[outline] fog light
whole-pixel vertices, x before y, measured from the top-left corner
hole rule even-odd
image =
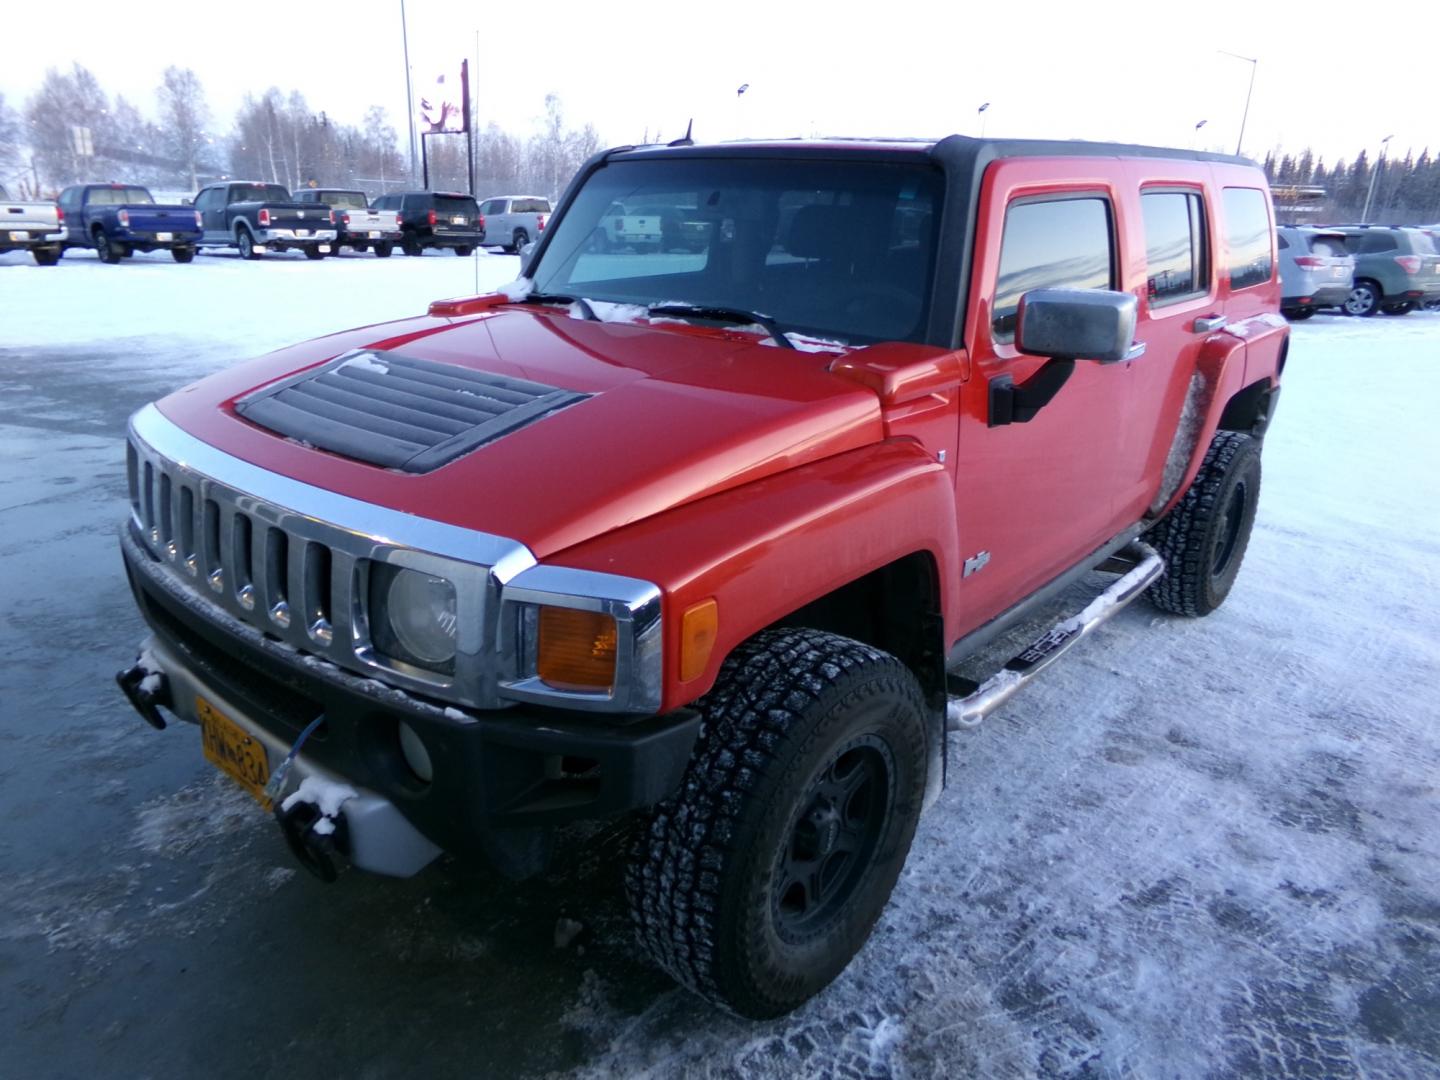
[[[401,721],[398,728],[401,751],[406,763],[417,778],[426,783],[433,781],[433,770],[431,758],[423,742],[413,728]]]

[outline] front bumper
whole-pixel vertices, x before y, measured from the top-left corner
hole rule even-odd
[[[424,843],[463,857],[486,857],[499,864],[513,856],[515,838],[571,821],[600,818],[655,804],[677,789],[699,732],[699,715],[687,709],[660,716],[604,717],[528,706],[492,711],[461,711],[353,674],[274,640],[182,589],[156,562],[127,525],[121,530],[122,553],[133,592],[156,641],[149,648],[170,682],[173,711],[182,719],[197,722],[196,695],[204,697],[266,745],[272,770],[308,723],[322,714],[325,720],[292,766],[297,777],[309,774],[343,781],[361,790],[371,815],[388,830],[370,849],[389,854],[354,856],[355,863],[386,873],[414,873],[435,853],[413,839],[401,844],[401,821]],[[399,724],[407,724],[423,742],[433,767],[432,780],[421,781],[406,763],[400,747]],[[353,846],[359,853],[367,844],[347,802]]]

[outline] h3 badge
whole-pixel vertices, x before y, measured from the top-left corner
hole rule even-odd
[[[963,566],[962,576],[967,578],[985,567],[991,559],[990,551],[982,551],[964,561]]]

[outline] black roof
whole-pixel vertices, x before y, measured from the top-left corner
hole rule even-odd
[[[1030,156],[1075,157],[1140,157],[1256,165],[1252,160],[1239,156],[1195,150],[1079,140],[985,139],[952,134],[942,138],[847,138],[748,140],[677,146],[659,144],[615,147],[604,154],[608,158],[751,156],[792,156],[800,154],[826,157],[898,160],[922,158],[956,160],[964,158],[986,160]]]

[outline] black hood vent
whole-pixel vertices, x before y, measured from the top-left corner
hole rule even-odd
[[[538,383],[377,350],[359,350],[246,395],[235,403],[236,412],[249,421],[284,436],[364,462],[414,473],[429,472],[476,448],[589,396]]]

